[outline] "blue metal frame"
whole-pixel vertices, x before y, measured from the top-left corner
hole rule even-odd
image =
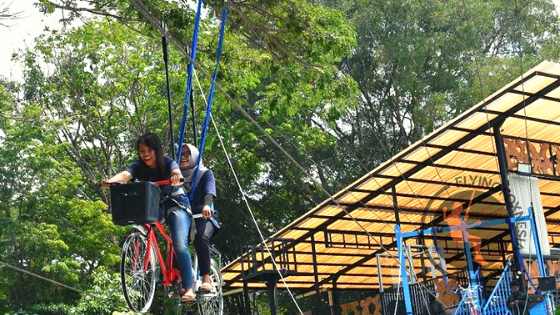
[[[403,249],[405,245],[405,238],[403,237],[406,233],[401,233],[400,223],[395,226],[395,232],[397,240],[397,246],[398,254],[400,269],[400,274],[403,291],[403,297],[405,304],[406,315],[413,315],[412,303],[411,301],[410,290],[406,268],[405,257]],[[398,307],[398,303],[397,305],[394,307]]]
[[[544,260],[542,255],[542,251],[539,237],[537,231],[536,219],[535,218],[534,209],[531,205],[529,208],[529,212],[531,228],[531,232],[535,245],[535,247],[537,262],[539,270],[539,275],[542,277],[546,276],[546,272]]]
[[[405,245],[406,239],[422,236],[429,236],[438,233],[461,230],[463,233],[463,239],[465,246],[465,257],[467,257],[467,263],[469,271],[469,279],[471,287],[475,289],[477,293],[474,303],[477,310],[481,310],[481,301],[478,278],[473,269],[472,257],[468,240],[468,229],[479,227],[487,227],[504,224],[511,226],[518,222],[525,221],[530,221],[533,239],[536,244],[536,251],[537,261],[539,265],[539,272],[541,276],[545,276],[546,272],[537,232],[536,225],[536,221],[534,217],[534,210],[530,206],[528,215],[499,219],[493,219],[482,222],[471,224],[466,224],[460,227],[430,227],[425,229],[407,232],[401,232],[400,224],[395,225],[395,230],[400,268],[401,283],[403,290],[403,298],[405,302],[405,307],[407,315],[413,314],[408,277],[406,270],[406,264],[403,249]]]
[[[531,233],[535,246],[536,255],[539,272],[540,277],[547,277],[546,269],[539,237],[537,230],[536,218],[535,217],[534,209],[531,205],[529,208],[529,212],[531,228]],[[544,311],[548,314],[552,314],[554,307],[552,302],[552,298],[549,293],[545,293],[545,300],[532,307],[530,311],[531,314],[542,314],[542,311]]]
[[[511,313],[506,305],[511,294],[511,287],[512,275],[510,270],[511,268],[511,261],[508,261],[500,277],[488,299],[485,304],[482,310],[482,314],[487,315],[510,315]]]
[[[178,143],[178,146],[176,154],[176,159],[177,163],[181,163],[180,162],[182,151],[182,145],[184,141],[185,137],[185,130],[192,90],[193,71],[195,65],[198,41],[198,37],[200,21],[201,17],[202,5],[203,0],[199,0],[197,4],[197,10],[195,16],[194,26],[191,47],[189,62],[187,68],[187,75],[186,88],[185,95],[183,101],[183,112],[180,124]]]

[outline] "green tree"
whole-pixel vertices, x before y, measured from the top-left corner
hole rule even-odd
[[[375,166],[482,99],[540,60],[539,52],[542,47],[554,47],[546,43],[558,36],[559,25],[553,2],[546,0],[528,1],[520,3],[516,1],[386,1],[326,1],[322,2],[343,10],[355,26],[358,34],[358,45],[351,55],[341,63],[340,69],[354,78],[359,87],[358,105],[355,110],[347,111],[341,120],[330,124],[328,131],[335,135],[341,152],[339,158],[359,167],[351,169],[342,178],[354,178],[370,170]]]
[[[537,0],[521,6],[504,1],[332,1],[322,1],[336,9],[303,0],[233,2],[215,101],[214,116],[258,221],[268,236],[326,197],[314,181],[332,191],[360,175],[502,85],[543,56],[558,57],[558,22],[549,1]],[[158,132],[168,143],[165,89],[159,26],[162,19],[167,23],[173,47],[170,51],[172,104],[175,128],[180,117],[185,79],[186,53],[192,30],[193,8],[178,2],[158,0],[105,1],[41,0],[40,5],[47,14],[65,8],[69,20],[87,12],[99,16],[72,30],[44,33],[22,57],[26,70],[19,103],[6,85],[0,89],[0,137],[0,193],[4,201],[0,206],[7,228],[0,231],[0,251],[11,263],[87,291],[81,295],[58,288],[54,297],[52,285],[0,268],[0,311],[23,309],[44,313],[103,313],[122,308],[122,301],[105,308],[106,297],[117,296],[115,276],[119,240],[124,230],[113,226],[104,210],[106,198],[95,183],[125,167],[135,155],[133,144],[136,136],[148,130]],[[218,188],[218,207],[225,225],[215,241],[227,259],[235,258],[245,246],[259,241],[214,133],[211,129],[204,160],[216,173]],[[224,3],[210,0],[206,7],[208,14],[202,22],[200,49],[196,67],[203,91],[207,91],[214,60],[218,22],[216,16]],[[272,137],[303,166],[304,172],[290,162],[264,135]],[[204,100],[195,81],[196,124],[202,120]],[[89,299],[93,291],[103,295]]]
[[[241,27],[240,19],[247,19],[250,15],[241,17],[239,11],[251,9],[244,4],[232,7],[231,26],[228,33],[216,100],[215,116],[222,129],[228,149],[232,151],[236,166],[240,171],[242,184],[255,202],[259,217],[269,234],[314,204],[322,194],[310,183],[310,179],[285,161],[278,150],[263,140],[261,132],[236,110],[241,108],[267,129],[274,138],[284,138],[279,141],[327,186],[330,173],[323,173],[324,166],[330,164],[328,151],[334,150],[332,138],[310,122],[339,116],[346,106],[355,86],[348,76],[342,74],[334,67],[350,50],[354,42],[353,30],[345,23],[342,15],[335,11],[301,1],[294,1],[290,7],[285,4],[267,4],[265,9],[253,11],[255,24],[264,23],[263,16],[267,11],[275,14],[280,31],[269,35],[265,32],[249,32]],[[131,6],[121,7],[112,3],[103,9],[129,17],[138,13],[144,20],[144,24],[125,20],[124,34],[135,28],[147,36],[137,40],[146,42],[151,52],[138,58],[142,60],[159,55],[154,24],[150,19],[165,15],[171,34],[181,51],[186,51],[184,39],[191,31],[181,26],[190,24],[192,12],[184,13],[185,8],[153,3],[133,1]],[[224,159],[214,138],[208,141],[208,164],[214,166],[218,177],[224,222],[235,222],[242,218],[241,226],[254,230],[235,186]],[[160,59],[154,59],[151,74],[145,73],[140,77],[159,87],[142,96],[142,101],[151,97],[154,104],[150,112],[150,121],[130,121],[125,124],[137,132],[165,122],[164,86]],[[201,36],[201,51],[198,62],[199,76],[206,91],[213,60],[214,36]],[[183,90],[184,74],[182,69],[173,69],[172,76],[175,113],[178,114]],[[262,43],[270,41],[251,37],[258,35],[281,39],[283,47],[298,46],[297,55],[283,54],[269,48],[269,44],[255,45],[255,41]],[[255,233],[251,238],[241,241],[224,239],[228,248],[237,254],[241,249],[242,244],[255,243]],[[203,29],[213,30],[216,35],[216,22],[210,19],[203,23]],[[172,52],[172,64],[183,65],[188,61],[179,59],[179,55]],[[226,225],[224,234],[235,235],[238,228]],[[198,92],[195,102],[200,109],[205,102]],[[122,87],[131,87],[131,81],[118,79]],[[127,66],[127,73],[136,73],[138,65]],[[89,55],[80,52],[76,60],[88,60]],[[105,57],[101,56],[87,64],[103,63]],[[54,9],[64,4],[42,2]],[[102,47],[99,51],[93,43],[91,50],[101,54],[106,50]],[[85,36],[77,34],[75,41],[86,40]],[[65,81],[75,83],[75,79],[69,75]],[[138,93],[144,93],[147,84],[141,86]],[[87,86],[95,86],[96,82],[88,81]],[[123,166],[122,160],[112,164]],[[67,96],[66,91],[54,92]],[[138,104],[138,110],[142,110],[144,104]],[[105,157],[101,164],[109,162]],[[60,68],[67,72],[66,65]],[[120,137],[131,140],[130,136]],[[289,26],[295,23],[300,27]],[[112,122],[106,125],[117,126]]]
[[[88,292],[101,291],[112,294],[115,282],[102,280],[100,290],[96,278],[108,279],[116,270],[118,244],[122,230],[113,226],[104,210],[104,196],[95,183],[125,167],[134,156],[133,142],[138,134],[151,130],[167,138],[165,86],[159,36],[149,23],[135,22],[132,18],[126,21],[109,19],[95,19],[67,32],[48,32],[38,38],[34,47],[20,57],[25,64],[25,81],[22,87],[22,101],[10,107],[11,125],[1,149],[6,151],[5,175],[10,178],[21,172],[33,179],[22,183],[27,187],[9,187],[9,193],[21,202],[9,209],[13,230],[1,232],[9,245],[4,248],[12,263],[87,291],[81,295],[58,288],[56,298],[52,298],[52,285],[9,271],[9,281],[2,288],[8,310],[24,309],[42,313],[70,313],[77,310],[95,313],[108,311],[101,305],[104,297],[88,300]],[[335,66],[350,49],[354,40],[352,29],[345,24],[343,16],[335,11],[297,1],[297,12],[291,12],[291,17],[308,20],[305,29],[295,29],[285,34],[277,33],[291,47],[302,41],[310,45],[299,45],[298,56],[281,56],[263,46],[256,46],[248,34],[235,30],[235,23],[228,32],[214,114],[258,219],[268,235],[312,204],[313,196],[319,194],[303,175],[286,164],[276,149],[267,144],[258,130],[235,109],[241,107],[276,137],[285,133],[285,145],[292,136],[302,141],[291,145],[290,152],[320,155],[325,145],[334,145],[321,130],[309,125],[310,120],[338,114],[353,85],[351,80],[339,73]],[[244,245],[257,243],[256,234],[212,130],[207,146],[206,164],[213,167],[218,178],[219,204],[225,224],[216,241],[227,259],[235,257]],[[212,17],[202,23],[203,33],[197,67],[203,90],[207,90],[210,72],[214,65],[217,25]],[[181,111],[186,61],[182,49],[171,51],[171,76],[175,127]],[[149,10],[166,10],[170,21],[179,24],[192,18],[192,12],[173,11],[162,4]],[[196,92],[197,124],[202,117],[203,96]],[[25,124],[17,124],[12,118],[25,114]],[[179,39],[191,30],[176,27]],[[269,10],[290,10],[286,5],[271,6]],[[122,7],[123,14],[133,16],[132,8]],[[33,284],[37,288],[30,291],[22,283]],[[311,43],[310,38],[322,39]]]
[[[0,205],[3,228],[0,232],[0,252],[3,258],[2,262],[80,289],[88,286],[90,277],[95,268],[101,264],[112,266],[118,261],[118,250],[114,239],[120,234],[105,212],[106,206],[103,202],[87,199],[81,186],[83,181],[77,167],[65,154],[64,145],[55,142],[56,129],[41,123],[41,108],[32,102],[21,108],[2,86],[8,105],[2,107],[3,126],[2,131],[4,136],[0,145],[1,164],[0,173],[0,191],[3,201]],[[35,309],[47,313],[59,313],[54,308],[58,305],[70,304],[78,297],[77,293],[3,266],[0,270],[0,311],[14,311],[20,309]]]

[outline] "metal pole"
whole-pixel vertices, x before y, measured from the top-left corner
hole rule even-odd
[[[539,236],[537,230],[535,215],[533,206],[530,206],[529,209],[530,220],[531,226],[531,232],[535,246],[535,253],[537,260],[539,270],[539,274],[542,278],[546,276],[546,270],[541,247]]]
[[[478,312],[480,309],[481,300],[480,291],[480,284],[478,280],[478,276],[480,276],[481,266],[479,266],[479,275],[475,274],[474,268],[471,248],[469,240],[469,235],[467,229],[462,229],[463,242],[465,251],[465,255],[467,262],[469,281],[471,292],[474,292],[474,298],[473,300],[475,308]]]
[[[273,280],[269,280],[268,282],[267,280],[267,286],[269,298],[269,306],[271,311],[271,315],[276,315],[277,313],[277,309],[276,290],[276,285],[277,281]]]
[[[542,254],[542,250],[539,237],[537,230],[537,226],[536,222],[534,209],[532,205],[529,208],[529,212],[531,227],[531,233],[532,237],[535,247],[535,255],[536,255],[539,272],[540,277],[546,277],[547,275],[544,259]],[[553,303],[550,295],[548,292],[544,294],[546,299],[538,304],[545,308],[547,314],[552,314],[553,310]]]
[[[404,252],[404,241],[403,237],[401,233],[400,224],[395,225],[395,233],[397,240],[397,246],[399,261],[400,269],[401,285],[403,289],[403,298],[405,303],[406,315],[413,315],[413,310],[411,301],[410,290],[407,273],[406,266],[406,262]],[[398,305],[395,306],[398,307]]]
[[[426,264],[424,255],[427,250],[427,248],[425,245],[424,238],[421,238],[416,241],[420,243],[419,245],[422,245],[422,253],[420,257],[421,258],[422,276],[422,281],[426,282],[427,281],[428,281],[426,269]],[[435,246],[435,241],[434,244]]]
[[[393,186],[392,189],[392,199],[394,211],[395,219],[398,226],[399,224],[399,227],[401,223],[398,208],[398,200],[397,198],[395,186]]]
[[[246,315],[250,315],[251,313],[251,307],[250,302],[248,289],[248,285],[247,281],[244,276],[243,283],[243,302],[244,300],[243,307],[244,311]]]
[[[377,269],[378,275],[379,292],[381,307],[381,312],[383,315],[385,311],[384,300],[384,289],[382,273],[381,266],[380,258],[380,254],[376,254]]]
[[[380,254],[377,254],[376,257],[377,264],[378,280],[380,291],[383,292],[384,288],[383,290],[384,285],[383,284],[383,280],[381,266],[380,258]]]
[[[338,278],[333,278],[332,283],[332,292],[333,304],[334,314],[336,315],[340,315],[341,313],[339,305],[339,300],[337,287],[336,280],[337,282]]]
[[[330,290],[327,289],[328,301],[329,309],[330,311],[330,315],[335,315],[334,305],[333,298],[333,294],[332,289]]]
[[[511,194],[509,186],[507,160],[504,143],[500,130],[500,128],[503,122],[493,127],[494,137],[495,141],[501,181],[501,186],[509,219],[514,216],[513,207],[511,200]],[[524,272],[524,263],[523,258],[519,251],[518,243],[515,224],[508,220],[508,224],[513,247],[516,269]]]
[[[247,271],[245,268],[245,260],[242,256],[241,261],[242,276],[243,282],[243,311],[245,315],[251,315],[251,308],[249,296],[248,282],[247,277],[249,272],[249,268],[251,263],[249,260],[247,263]],[[247,247],[247,251],[255,250],[251,247]]]
[[[314,234],[312,234],[310,239],[311,241],[312,256],[313,266],[314,279],[315,283],[314,285],[315,289],[315,299],[316,306],[318,309],[321,303],[319,287],[317,284],[319,283],[318,275],[318,271],[316,254],[316,250]],[[314,309],[314,307],[311,308]]]
[[[396,190],[394,186],[392,188],[392,195],[394,212],[396,223],[395,227],[395,231],[400,269],[401,285],[403,289],[403,298],[405,302],[406,314],[409,315],[413,314],[408,277],[406,269],[406,262],[404,252],[405,249],[403,248],[404,242],[403,236],[401,232],[400,219],[398,208],[398,202],[396,194]],[[398,308],[398,304],[394,307]]]

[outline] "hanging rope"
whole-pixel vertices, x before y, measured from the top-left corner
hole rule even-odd
[[[273,138],[267,133],[264,130],[260,124],[253,119],[242,107],[235,103],[227,93],[224,93],[225,97],[229,100],[236,109],[263,133],[263,135],[269,139],[273,145],[277,147],[292,163],[302,169],[301,165]],[[134,0],[133,3],[139,11],[155,28],[160,28],[156,21],[156,17],[150,14],[141,4],[138,0]],[[385,250],[389,250],[381,244],[345,209],[342,206],[342,209],[348,217],[352,219],[368,236],[373,242]],[[180,49],[182,46],[172,35],[170,38]],[[327,194],[331,200],[336,203],[331,194],[328,191]],[[382,187],[374,176],[373,179],[376,183],[378,187]],[[223,89],[217,83],[216,87],[219,91]],[[378,219],[383,219],[379,215],[375,214],[373,215]],[[324,187],[319,183],[322,190],[326,191]],[[182,146],[179,146],[178,153],[180,153]],[[189,63],[192,59],[186,53],[188,59],[189,57]],[[355,197],[351,197],[354,201],[358,201]],[[399,169],[400,177],[403,177]],[[307,171],[303,171],[307,174]],[[382,225],[386,226],[387,224]]]
[[[191,122],[193,145],[198,146],[198,133],[196,127],[197,116],[196,113],[196,108],[194,100],[194,93],[192,93],[190,99],[191,104],[190,108],[191,112]]]
[[[257,230],[259,236],[264,247],[266,251],[269,255],[271,259],[274,268],[277,272],[283,285],[284,285],[299,313],[299,314],[304,315],[295,297],[286,281],[284,276],[281,272],[276,262],[273,254],[268,245],[260,228],[249,203],[246,197],[246,194],[240,183],[236,172],[231,161],[231,159],[223,142],[223,139],[212,116],[208,116],[211,120],[217,135],[230,169],[234,178],[242,199],[246,206],[250,215],[251,219]],[[202,94],[204,98],[204,92],[195,71],[194,75],[201,94]],[[207,98],[211,100],[211,96],[209,94]]]
[[[285,154],[295,165],[306,173],[308,172],[278,143],[267,133],[262,128],[244,109],[239,106],[236,106],[240,111],[247,118],[268,137],[271,142]],[[333,196],[319,183],[319,185],[324,192],[328,195],[330,200],[336,204],[346,215],[366,233],[371,240],[385,250],[389,250],[383,246],[383,244],[378,242],[360,222],[349,213],[343,206],[339,205]],[[187,83],[187,95],[192,98],[192,68],[194,68],[194,60],[196,56],[195,48],[196,49],[195,41],[197,40],[198,32],[198,22],[195,18],[195,31],[193,34],[193,48],[191,48],[191,56],[189,66],[189,75]],[[187,114],[184,112],[180,137],[179,143],[183,143],[184,139],[184,126]],[[199,147],[203,150],[199,150],[201,153],[197,162],[198,166],[203,154],[204,143],[206,131],[203,130],[203,136]],[[396,166],[400,177],[414,194],[417,196],[416,192],[405,179],[401,170]],[[203,129],[207,129],[208,121],[207,123],[208,118],[212,118],[210,113],[207,112]],[[182,147],[180,144],[177,154],[177,160],[180,156]],[[212,94],[215,88],[212,82],[211,90]],[[381,186],[374,176],[374,180],[380,188]],[[207,107],[212,105],[207,100]],[[199,20],[199,10],[197,10],[197,15]],[[209,94],[209,99],[211,100],[213,96]],[[185,105],[188,106],[188,104],[185,100]],[[192,177],[196,179],[196,174]]]
[[[191,200],[197,186],[195,182],[204,151],[204,149],[209,123],[211,119],[218,134],[219,139],[239,189],[248,208],[252,219],[267,251],[272,259],[274,267],[277,270],[282,281],[293,301],[299,313],[303,315],[302,311],[276,263],[270,249],[266,243],[255,217],[249,205],[239,181],[221,137],[213,119],[211,114],[213,98],[215,93],[216,81],[222,52],[224,33],[225,35],[225,26],[228,14],[228,10],[225,6],[222,12],[222,19],[216,53],[216,64],[212,76],[210,89],[206,103],[206,111],[201,134],[201,138],[199,146],[199,155],[193,177],[193,183],[190,195]],[[182,144],[184,140],[184,130],[187,118],[188,108],[188,100],[192,98],[192,80],[194,72],[194,62],[196,55],[196,43],[198,35],[198,28],[200,20],[200,6],[202,1],[198,1],[197,16],[195,19],[195,29],[193,33],[193,44],[191,50],[191,57],[188,70],[187,90],[185,95],[184,110],[180,130],[179,145],[177,151],[176,159],[180,160],[182,148]],[[204,98],[204,93],[200,83],[196,77],[197,83]]]
[[[183,141],[184,143],[186,122],[187,122],[189,105],[191,97],[192,89],[192,84],[193,70],[195,65],[197,48],[198,40],[198,36],[202,4],[202,0],[198,0],[197,9],[195,17],[193,36],[191,46],[190,57],[187,69],[187,76],[186,89],[185,96],[183,102],[183,113],[180,125],[178,146],[176,156],[176,160],[179,164],[181,158],[182,150],[182,145]]]
[[[518,39],[517,46],[519,58],[520,58],[519,67],[521,74],[521,87],[523,94],[523,105],[525,139],[529,165],[532,165],[529,146],[527,111],[526,110],[527,106],[526,102],[527,98],[525,94],[525,80],[524,57],[524,51],[521,44],[522,36],[521,27],[519,23],[520,19],[519,15],[521,10],[518,6],[518,1],[514,1],[514,17]],[[527,258],[527,267],[524,271],[528,280],[528,284],[536,288],[531,278],[530,267],[532,263],[533,255],[530,254]],[[533,208],[533,192],[531,178],[529,178],[529,186],[530,208],[532,212],[528,215],[533,216],[535,212]],[[525,314],[528,308],[529,293],[528,286],[526,289],[526,293],[523,305],[524,305],[522,314]],[[529,254],[533,251],[532,246],[536,240],[532,237],[532,233],[529,233],[528,250]],[[533,227],[531,226],[531,231],[536,234],[539,231],[532,231]],[[541,244],[536,244],[535,248],[540,245]],[[531,167],[531,174],[532,172],[532,166]],[[535,255],[537,254],[535,249]],[[548,304],[546,308],[548,309]],[[516,231],[517,233],[517,226]]]
[[[168,117],[169,131],[170,153],[172,154],[172,158],[175,159],[175,152],[173,144],[174,137],[173,130],[172,112],[171,99],[169,79],[168,60],[168,52],[167,31],[166,26],[162,21],[162,28],[163,32],[162,37],[162,45],[164,64],[165,69],[166,85],[166,92],[168,108]]]
[[[20,268],[4,262],[0,261],[0,266],[4,266],[15,271],[27,274],[31,276],[51,283],[56,285],[73,291],[81,294],[85,293],[81,290],[76,288],[57,281],[51,279],[30,271]]]

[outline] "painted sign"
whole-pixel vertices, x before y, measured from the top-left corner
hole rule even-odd
[[[521,139],[509,138],[504,137],[504,144],[507,158],[508,168],[511,171],[518,171],[518,164],[531,164],[532,168],[533,174],[542,175],[560,176],[560,164],[557,158],[560,154],[560,145],[551,143],[526,141]]]
[[[538,237],[543,256],[550,256],[550,248],[546,222],[541,201],[538,183],[538,179],[534,177],[510,173],[508,176],[511,192],[511,198],[514,216],[525,216],[529,214],[529,210],[532,205],[537,228]],[[518,245],[521,253],[526,256],[534,256],[536,252],[536,248],[531,233],[531,225],[529,221],[521,221],[516,223],[516,232],[518,240]]]

